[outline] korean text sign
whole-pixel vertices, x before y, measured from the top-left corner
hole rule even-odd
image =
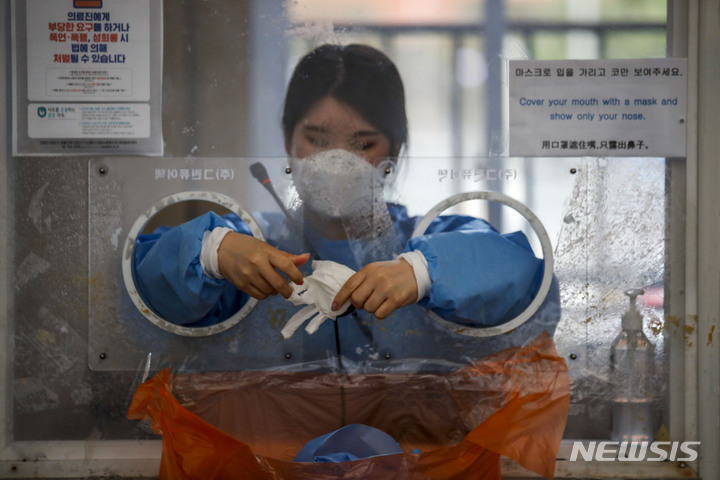
[[[514,60],[509,62],[509,101],[510,141],[509,152],[511,156],[589,156],[684,157],[686,144],[686,59],[591,60],[570,60],[548,61]]]
[[[14,122],[13,153],[27,155],[94,154],[100,153],[162,155],[161,119],[161,80],[162,4],[157,0],[14,0]]]

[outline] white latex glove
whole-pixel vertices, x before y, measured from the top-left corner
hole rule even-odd
[[[309,276],[305,277],[303,285],[290,284],[295,292],[286,300],[296,305],[307,305],[290,318],[282,330],[281,333],[285,339],[290,338],[299,327],[308,319],[314,316],[304,330],[309,334],[315,333],[323,322],[328,319],[335,320],[337,316],[342,314],[351,306],[351,300],[347,301],[334,312],[331,308],[332,301],[345,283],[355,272],[347,266],[331,261],[312,261],[313,273]]]

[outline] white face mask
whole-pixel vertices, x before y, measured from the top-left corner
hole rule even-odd
[[[385,163],[376,168],[364,159],[346,150],[336,149],[321,152],[304,158],[291,160],[292,174],[299,198],[306,209],[311,211],[323,219],[330,220],[341,226],[350,241],[349,248],[357,268],[371,261],[389,260],[402,250],[397,238],[384,195],[385,169],[389,166]]]
[[[333,219],[356,217],[374,209],[377,203],[385,203],[383,192],[383,176],[366,160],[344,149],[335,149],[317,153],[301,159],[292,159],[292,176],[299,196],[305,206],[324,218]]]

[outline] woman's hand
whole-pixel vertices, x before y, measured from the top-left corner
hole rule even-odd
[[[376,318],[383,319],[390,315],[394,310],[416,302],[418,294],[417,283],[412,266],[403,259],[370,263],[349,278],[340,290],[333,301],[333,311],[350,299],[355,308],[362,309],[374,314]]]
[[[284,273],[290,280],[299,285],[303,283],[303,277],[298,267],[306,263],[309,258],[309,254],[295,255],[279,250],[260,240],[248,235],[231,232],[225,236],[218,249],[218,267],[221,275],[240,289],[254,298],[261,300],[278,293],[287,299],[294,291],[280,272]]]

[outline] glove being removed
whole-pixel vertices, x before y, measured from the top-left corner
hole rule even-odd
[[[351,302],[347,301],[335,311],[331,310],[332,301],[346,281],[356,272],[341,264],[330,261],[312,261],[313,272],[310,276],[305,277],[302,285],[291,283],[294,292],[287,300],[296,305],[307,305],[293,315],[282,329],[281,333],[285,339],[290,338],[305,320],[312,318],[304,330],[309,334],[315,333],[323,322],[328,319],[334,320],[345,312],[350,306]]]

